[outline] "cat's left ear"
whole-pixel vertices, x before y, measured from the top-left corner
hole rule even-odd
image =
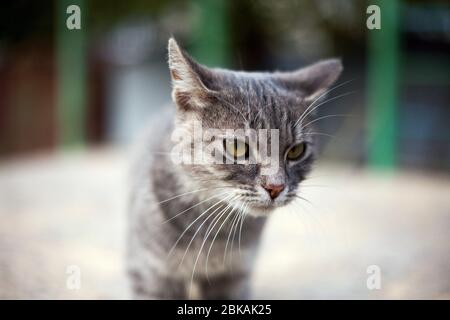
[[[285,72],[275,73],[276,80],[279,80],[282,85],[288,89],[298,91],[303,97],[306,102],[311,102],[318,98],[322,94],[337,80],[343,69],[342,62],[338,59],[328,59],[297,70],[292,72]]]

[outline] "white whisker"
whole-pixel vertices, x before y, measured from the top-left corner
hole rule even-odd
[[[228,213],[226,217],[222,223],[219,227],[215,235],[212,240],[209,248],[207,253],[205,265],[205,269],[206,277],[209,283],[208,268],[208,262],[210,254],[211,251],[214,243],[220,231],[226,222],[232,214],[236,208],[237,207],[233,206],[232,210]]]
[[[228,200],[228,199],[233,197],[233,195],[229,193],[224,198],[219,200],[212,205],[208,208],[189,224],[182,233],[176,241],[170,250],[167,256],[169,257],[172,253],[178,243],[184,235],[196,221],[200,220],[199,219],[220,203]],[[189,249],[189,248],[190,247],[186,248]]]
[[[333,115],[328,115],[317,118],[313,120],[302,126],[302,128],[305,128],[313,123],[314,123],[321,120],[328,118],[335,117],[350,117],[353,115],[347,114],[331,114]]]
[[[240,211],[239,213],[239,217],[236,224],[235,224],[232,237],[231,240],[230,251],[229,255],[230,257],[230,269],[232,270],[233,265],[232,264],[233,252],[234,242],[236,235],[237,230],[239,225],[239,221],[242,221],[243,217],[243,215]],[[245,203],[244,201],[243,206]]]
[[[233,227],[236,221],[238,220],[239,216],[239,212],[236,212],[232,220],[230,227],[229,232],[226,243],[224,250],[223,261],[223,265],[225,265],[226,255],[227,250],[229,241],[232,233]]]
[[[333,138],[335,138],[335,136],[330,134],[319,132],[305,132],[307,133],[302,133],[302,135],[319,135],[328,137]]]
[[[195,238],[206,222],[211,217],[219,210],[221,210],[225,205],[226,209],[229,205],[229,203],[227,204],[217,208],[210,214],[209,214],[207,218],[205,218],[192,237],[187,247],[179,264],[179,266],[181,266],[190,247]],[[237,196],[232,196],[231,199],[227,199],[227,201],[231,201]],[[213,223],[217,217],[218,215],[219,217],[220,213],[210,222]],[[220,211],[223,212],[223,211],[224,210]]]
[[[323,97],[329,93],[351,82],[355,80],[356,79],[352,79],[347,81],[346,81],[327,90],[314,100],[305,110],[296,122],[295,121],[294,128],[302,119],[303,121],[304,116],[308,111],[312,106],[313,108],[314,103],[318,101]]]
[[[222,216],[227,212],[228,208],[232,205],[232,201],[230,201],[230,202],[226,208],[219,213],[219,217],[216,221],[211,229],[205,236],[202,243],[196,258],[193,268],[191,278],[189,289],[189,296],[191,296],[193,281],[196,267],[203,248],[210,234]],[[237,198],[233,199],[233,202],[242,196],[238,195]]]
[[[309,107],[305,110],[304,115],[305,116],[301,116],[294,125],[294,127],[302,121],[310,114],[319,107],[329,102],[346,96],[352,94],[356,93],[356,91],[352,91],[333,97],[322,102],[315,106],[307,112],[305,111],[309,109]]]
[[[161,201],[159,202],[156,203],[158,204],[162,204],[172,200],[183,196],[186,195],[202,191],[204,191],[212,189],[213,188],[203,188],[199,189],[183,193],[172,197]],[[216,187],[219,188],[227,188],[225,187]],[[216,189],[215,187],[214,189]]]
[[[248,203],[244,209],[243,214],[240,225],[239,232],[239,237],[238,241],[239,245],[239,253],[241,256],[241,240],[242,228],[244,220],[245,219],[247,215],[246,211],[248,207],[249,204]]]
[[[213,196],[199,202],[192,206],[187,209],[186,209],[172,217],[162,222],[162,224],[166,223],[174,219],[184,213],[212,199],[221,195],[226,194],[230,191],[226,191],[226,192],[221,193],[217,195],[213,195]]]

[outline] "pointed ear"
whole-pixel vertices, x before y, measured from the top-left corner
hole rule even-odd
[[[172,99],[180,109],[187,110],[202,107],[208,102],[208,98],[211,91],[206,86],[202,80],[202,77],[208,78],[210,72],[207,68],[202,66],[196,62],[178,46],[177,42],[172,38],[170,38],[168,44],[168,61],[172,83]]]
[[[337,80],[343,69],[341,61],[338,59],[329,59],[311,65],[292,72],[286,72],[276,73],[275,76],[281,83],[285,87],[291,90],[299,91],[307,102],[311,102],[322,94]]]

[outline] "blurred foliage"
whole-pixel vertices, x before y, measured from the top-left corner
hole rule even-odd
[[[132,17],[141,17],[146,16],[152,18],[157,18],[169,7],[177,6],[184,7],[187,1],[181,0],[159,0],[144,1],[140,0],[120,1],[97,0],[95,1],[88,1],[88,24],[96,28],[101,28],[110,27],[120,22],[125,19]]]
[[[53,35],[55,19],[54,15],[56,0],[42,0],[38,1],[24,0],[16,0],[12,1],[2,1],[0,5],[0,41],[11,44],[30,38],[49,38]],[[84,22],[94,29],[111,27],[128,17],[139,16],[157,17],[168,6],[177,6],[187,2],[180,0],[156,1],[144,1],[140,0],[122,1],[115,1],[97,0],[95,1],[86,1],[87,9],[87,21]]]
[[[172,35],[200,62],[212,66],[251,70],[289,69],[298,67],[319,59],[334,56],[342,57],[346,70],[342,78],[358,76],[359,100],[345,101],[345,106],[364,112],[363,103],[364,85],[368,54],[366,20],[366,6],[377,1],[350,0],[150,0],[85,0],[82,12],[83,37],[87,39],[88,68],[91,79],[88,86],[97,88],[98,101],[93,99],[98,115],[102,112],[101,91],[103,78],[108,69],[129,64],[137,65],[152,62],[162,64],[165,59],[167,38]],[[10,131],[0,132],[0,136],[12,136],[19,126],[25,133],[17,145],[24,145],[44,131],[42,141],[53,136],[54,128],[48,132],[43,129],[52,126],[46,122],[54,112],[52,104],[54,85],[55,58],[61,51],[57,45],[63,37],[57,39],[56,10],[59,0],[16,0],[0,2],[0,113],[0,130],[8,124]],[[431,139],[443,156],[434,157],[449,167],[447,126],[438,122],[448,118],[448,54],[450,46],[449,18],[450,9],[448,0],[399,0],[400,45],[401,57],[399,66],[402,104],[399,125],[409,116],[408,132],[403,133],[401,146],[412,145],[410,154],[418,154],[417,159],[428,153],[415,151],[417,145],[430,145]],[[341,154],[359,153],[355,157],[362,158],[362,128],[357,137],[357,146],[350,145]],[[431,103],[436,111],[424,113],[429,121],[419,121],[425,128],[417,130],[417,113],[420,108],[430,108]],[[419,131],[423,133],[419,144],[411,137]],[[46,108],[46,113],[38,112],[41,120],[29,110],[42,110]],[[67,52],[73,52],[72,42],[68,41]],[[434,87],[433,95],[423,92]],[[29,129],[35,121],[36,130]],[[101,117],[97,115],[95,122],[99,123]]]
[[[264,36],[268,42],[276,41],[280,34],[285,33],[292,34],[292,37],[298,37],[301,29],[313,27],[329,28],[350,36],[357,31],[360,21],[355,19],[362,16],[354,13],[364,9],[364,1],[353,0],[349,1],[341,0],[302,1],[294,0],[279,1],[259,0],[231,0],[227,2],[230,13],[230,29],[236,38],[235,42],[249,40],[249,28]],[[162,20],[169,11],[178,11],[182,14],[195,17],[195,10],[191,10],[193,5],[201,5],[202,1],[166,0],[159,0],[145,1],[141,0],[119,1],[95,0],[97,1],[86,1],[87,9],[87,25],[94,30],[111,27],[124,20],[136,17],[149,17],[156,20]],[[51,36],[53,32],[55,1],[49,0],[33,1],[27,0],[4,1],[0,5],[0,40],[11,42],[15,42],[28,37],[41,36]],[[171,27],[176,30],[177,26]]]

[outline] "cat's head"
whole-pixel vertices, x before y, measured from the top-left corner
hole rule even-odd
[[[300,182],[305,179],[316,156],[317,141],[312,124],[316,102],[337,79],[342,70],[341,62],[335,59],[323,61],[295,71],[268,73],[232,71],[208,68],[197,63],[178,46],[174,39],[169,39],[169,65],[173,86],[172,97],[177,107],[175,131],[179,132],[177,143],[187,150],[189,155],[199,154],[209,161],[187,163],[182,161],[181,165],[196,187],[208,189],[213,193],[236,205],[249,208],[249,212],[255,214],[265,214],[274,208],[288,203],[296,196]],[[202,129],[209,134],[208,142],[195,149],[195,130],[198,126]],[[256,133],[258,142],[254,142],[246,133]],[[262,142],[258,133],[264,131],[267,138]],[[190,135],[193,139],[178,139]],[[218,164],[217,159],[225,160]],[[215,133],[212,139],[210,132]],[[277,129],[267,131],[262,129]],[[266,148],[260,147],[265,144]]]

